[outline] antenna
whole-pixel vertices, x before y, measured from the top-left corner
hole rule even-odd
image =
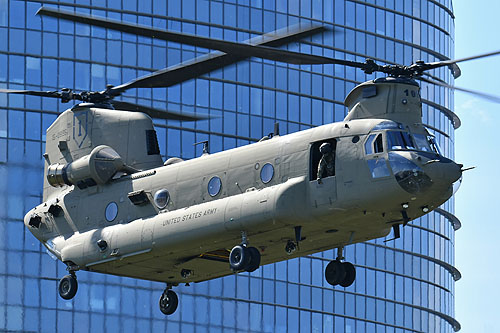
[[[208,140],[204,140],[193,144],[193,146],[196,146],[200,144],[203,144],[203,149],[202,156],[210,154],[209,153],[209,142]]]

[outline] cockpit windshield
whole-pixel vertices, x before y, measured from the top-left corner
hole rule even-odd
[[[394,131],[388,130],[386,136],[387,138],[388,150],[416,150],[435,153],[440,154],[440,150],[434,137],[430,135],[420,134],[411,134],[405,131]]]
[[[431,136],[429,136],[428,139],[429,145],[430,143],[431,149],[432,151],[440,155],[442,155],[441,150],[439,146],[437,141],[436,141],[435,137]]]
[[[384,139],[387,144],[387,151],[396,150],[415,150],[438,154],[441,155],[441,152],[434,136],[427,134],[422,134],[410,133],[400,128],[393,127],[390,129],[385,129],[385,138],[381,132],[372,134],[368,137],[365,143],[365,150],[367,155],[375,154],[384,152],[384,145],[382,140]],[[384,122],[382,123],[397,124],[393,122]]]
[[[411,133],[405,129],[404,125],[393,121],[385,120],[376,125],[372,130],[378,132],[370,135],[365,143],[365,150],[367,155],[381,153],[384,151],[381,132],[385,132],[385,139],[388,151],[399,150],[414,150],[435,153],[441,155],[440,150],[434,136],[427,133],[425,134],[421,134]]]
[[[400,131],[387,131],[387,136],[388,150],[405,150],[407,149],[412,150],[416,150],[416,146],[413,139],[408,132]]]
[[[413,134],[416,144],[419,149],[419,150],[429,152],[434,152],[430,144],[430,137],[427,136],[423,134]]]

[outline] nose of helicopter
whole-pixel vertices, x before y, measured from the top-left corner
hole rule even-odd
[[[443,172],[444,176],[443,176],[446,182],[451,185],[460,179],[462,175],[462,169],[463,165],[462,164],[458,164],[454,162],[450,162],[452,163],[446,163],[443,167]]]
[[[424,166],[424,170],[429,176],[432,180],[434,187],[442,189],[448,189],[456,183],[462,176],[462,171],[463,165],[456,163],[448,159],[444,159],[439,162]]]
[[[400,186],[406,191],[413,194],[433,193],[440,196],[444,193],[448,194],[456,182],[461,178],[463,165],[458,164],[447,158],[436,154],[429,154],[426,152],[413,153],[389,152],[389,163]]]

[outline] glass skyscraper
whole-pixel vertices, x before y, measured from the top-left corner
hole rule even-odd
[[[454,234],[461,224],[454,214],[453,198],[435,211],[406,225],[399,240],[387,242],[383,239],[347,246],[345,257],[356,265],[357,277],[353,287],[331,287],[324,279],[324,266],[336,256],[333,250],[262,267],[256,271],[176,288],[181,303],[175,315],[165,317],[158,308],[158,299],[164,288],[164,284],[78,271],[79,291],[74,300],[66,301],[57,295],[58,280],[66,274],[65,265],[54,260],[23,225],[24,214],[42,200],[45,130],[68,105],[53,99],[0,94],[0,330],[43,332],[157,331],[180,332],[365,332],[449,332],[461,329],[454,315],[454,284],[461,276],[454,266]],[[381,63],[408,65],[417,60],[434,61],[454,58],[454,18],[451,0],[289,0],[140,0],[103,0],[39,1],[0,0],[0,88],[50,90],[66,87],[78,90],[103,90],[106,84],[118,85],[134,78],[206,53],[203,49],[35,16],[39,6],[53,6],[140,24],[239,42],[298,22],[309,22],[329,27],[328,31],[287,46],[290,50],[363,62],[368,56]],[[280,122],[281,135],[344,119],[347,112],[343,102],[345,96],[356,84],[376,77],[352,68],[329,65],[299,66],[252,58],[170,88],[131,90],[124,95],[124,100],[165,109],[210,115],[211,119],[195,122],[155,121],[162,156],[188,159],[201,155],[201,147],[192,146],[195,142],[209,140],[211,153],[252,143],[273,130],[274,122]],[[424,122],[437,138],[445,156],[454,158],[454,131],[461,123],[453,112],[453,91],[421,82]],[[429,73],[451,85],[453,78],[447,67]]]

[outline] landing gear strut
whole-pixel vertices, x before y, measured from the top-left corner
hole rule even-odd
[[[259,250],[254,247],[247,247],[247,240],[246,233],[242,231],[242,244],[234,246],[230,253],[229,258],[229,262],[231,270],[235,272],[238,271],[243,271],[252,272],[260,267],[261,256]]]
[[[353,284],[356,276],[356,271],[354,265],[349,262],[341,262],[344,258],[342,257],[343,247],[339,247],[338,250],[338,255],[336,259],[330,262],[327,266],[325,270],[325,277],[328,283],[333,286],[338,285],[344,287],[348,287]]]
[[[172,285],[171,287],[170,283],[164,291],[159,300],[159,304],[160,310],[163,314],[168,315],[172,315],[176,310],[178,306],[178,297],[176,293],[172,290]]]
[[[75,272],[79,268],[73,264],[68,264],[67,270],[68,270],[70,274],[65,276],[59,281],[58,290],[60,297],[66,300],[72,299],[76,294],[78,289],[78,285]]]

